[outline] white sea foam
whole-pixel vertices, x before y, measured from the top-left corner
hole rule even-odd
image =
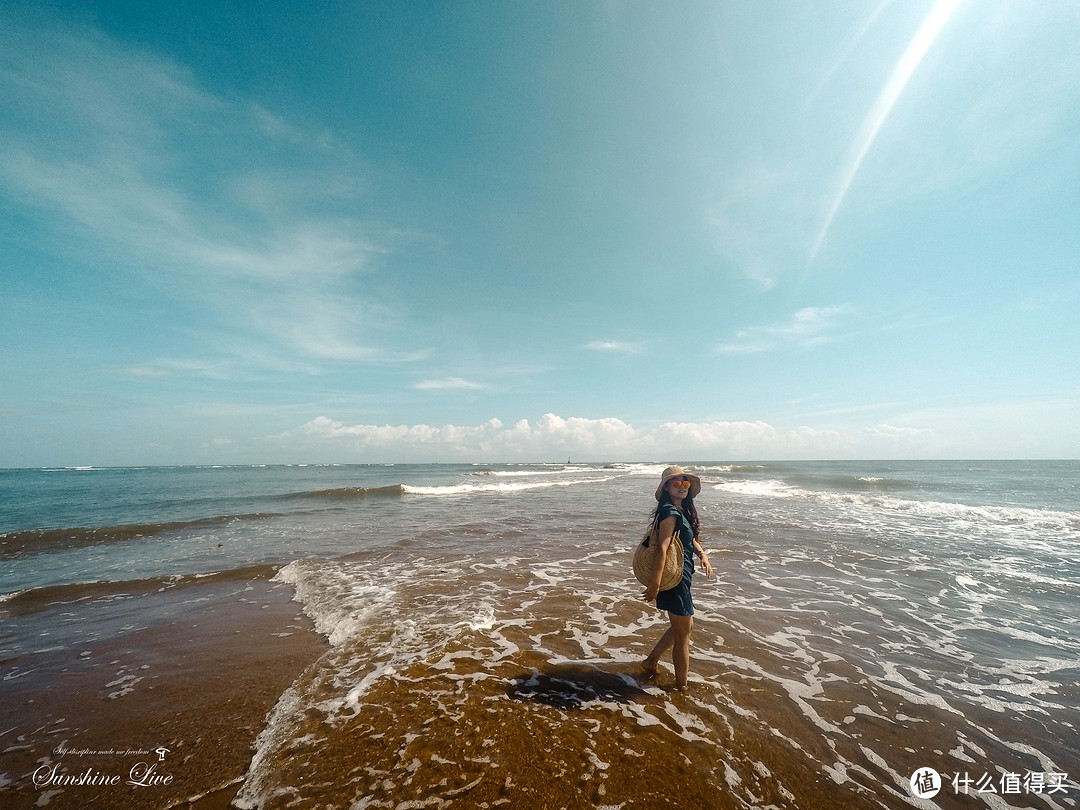
[[[719,491],[740,496],[775,498],[809,497],[812,493],[786,484],[778,480],[738,480],[724,482],[715,485],[711,488]]]
[[[932,520],[946,519],[970,524],[974,527],[987,526],[998,528],[1020,527],[1057,531],[1080,542],[1080,512],[1020,507],[983,505],[975,506],[953,502],[906,499],[872,494],[810,490],[790,485],[778,479],[726,481],[713,485],[712,489],[731,495],[746,497],[782,499],[806,499],[830,504],[845,505],[911,515]]]
[[[1003,575],[1009,578],[1023,580],[1031,583],[1069,590],[1080,588],[1080,581],[1048,576],[1019,568],[1014,565],[1003,565],[1000,569]]]
[[[494,609],[492,605],[488,604],[482,606],[473,618],[466,623],[470,629],[474,631],[483,630],[490,630],[494,625],[495,620]]]
[[[367,581],[353,577],[334,564],[296,561],[284,567],[275,576],[273,580],[290,584],[295,588],[295,600],[303,604],[305,613],[313,621],[316,631],[325,636],[331,645],[339,647],[365,626],[367,617],[389,603],[394,598],[394,590],[384,581]]]

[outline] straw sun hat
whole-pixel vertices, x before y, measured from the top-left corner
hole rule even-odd
[[[691,484],[689,493],[691,497],[696,497],[699,493],[701,489],[701,484],[698,476],[685,472],[681,467],[675,466],[669,466],[663,471],[660,483],[655,493],[656,500],[659,501],[666,486],[672,478],[683,477],[690,479]]]

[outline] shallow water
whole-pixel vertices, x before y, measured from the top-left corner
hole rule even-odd
[[[22,544],[3,575],[12,608],[86,587],[62,583],[142,574],[168,578],[261,564],[275,565],[331,647],[283,696],[269,719],[237,801],[243,806],[444,807],[972,807],[1075,807],[1077,802],[1080,642],[1073,610],[1080,573],[1080,465],[1073,463],[838,463],[698,466],[703,534],[717,576],[694,578],[695,618],[690,689],[673,694],[670,666],[648,681],[636,666],[665,628],[666,618],[644,603],[630,572],[630,545],[647,518],[660,465],[244,469],[182,473],[187,502],[155,478],[155,493],[66,518],[66,528],[24,518],[5,539]],[[945,777],[933,801],[915,797],[910,777],[926,767]],[[176,523],[138,537],[117,527]],[[67,538],[28,534],[74,527]]]

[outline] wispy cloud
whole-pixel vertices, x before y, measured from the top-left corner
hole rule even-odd
[[[630,342],[610,340],[593,340],[586,344],[586,348],[590,350],[603,353],[626,354],[635,354],[642,352],[642,344],[634,342]]]
[[[368,425],[364,424],[350,425],[321,416],[303,425],[291,434],[331,440],[345,440],[365,446],[380,447],[401,447],[446,445],[461,447],[473,446],[503,429],[502,423],[497,418],[476,426],[463,426],[447,425],[436,427],[423,424],[411,425]]]
[[[190,361],[164,358],[155,360],[149,363],[115,369],[117,373],[122,376],[138,379],[164,379],[181,376],[192,376],[222,379],[230,376],[227,370],[220,364],[195,361]]]
[[[716,351],[725,354],[752,354],[768,351],[786,346],[812,347],[824,344],[834,339],[834,331],[841,319],[850,309],[846,304],[826,307],[810,307],[799,310],[785,323],[750,328],[738,331],[733,340],[720,344]]]
[[[727,266],[762,291],[774,288],[785,271],[804,254],[807,233],[812,233],[811,206],[807,199],[805,170],[795,162],[776,158],[749,163],[726,176],[704,216],[716,250]]]
[[[363,294],[360,280],[388,247],[382,231],[357,216],[358,160],[324,133],[304,133],[257,106],[217,97],[205,89],[183,67],[124,46],[95,32],[38,28],[0,33],[0,47],[7,53],[0,74],[0,104],[20,112],[0,122],[0,175],[7,194],[51,224],[57,243],[111,273],[126,273],[170,295],[192,302],[229,333],[244,334],[300,357],[336,360],[386,359],[389,355],[370,343],[369,335],[392,320],[385,308]]]
[[[449,377],[451,378],[433,379],[419,382],[414,385],[415,390],[434,391],[459,390],[482,390],[486,387],[479,383],[468,380],[458,377]]]

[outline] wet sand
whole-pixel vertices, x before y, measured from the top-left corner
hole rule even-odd
[[[338,647],[330,648],[292,600],[293,586],[271,582],[272,568],[248,569],[206,578],[54,588],[0,603],[0,801],[2,808],[227,808],[238,792],[266,807],[430,806],[559,808],[764,807],[804,810],[904,808],[914,806],[906,778],[923,766],[963,772],[1047,770],[1034,747],[1075,775],[1075,750],[1062,748],[1062,736],[1043,714],[999,716],[953,696],[948,705],[931,703],[874,679],[838,652],[841,639],[830,636],[834,613],[784,631],[819,634],[823,660],[810,664],[772,641],[775,625],[750,630],[762,616],[733,607],[695,622],[691,689],[673,694],[670,662],[652,679],[640,678],[640,664],[664,623],[619,593],[587,598],[569,582],[598,579],[578,563],[561,571],[551,562],[539,578],[510,565],[501,577],[488,565],[443,567],[441,578],[412,580],[380,609],[368,592],[359,593],[364,618]],[[283,712],[259,769],[241,788],[257,738],[282,693],[294,684],[301,699]],[[1016,795],[998,795],[994,807],[1076,807],[1074,797]],[[943,810],[964,810],[979,799],[946,789],[932,801]],[[452,596],[481,593],[484,586],[507,621]],[[366,568],[334,581],[353,592]],[[95,784],[33,784],[33,773],[46,782],[83,778]],[[402,621],[399,604],[408,604],[423,621]],[[618,659],[593,658],[600,645]]]
[[[255,739],[280,695],[327,647],[292,599],[292,587],[269,581],[270,569],[252,570],[175,585],[168,583],[77,587],[48,597],[49,604],[27,604],[25,599],[0,604],[4,617],[0,648],[0,805],[6,808],[200,808],[227,808],[248,768]]]

